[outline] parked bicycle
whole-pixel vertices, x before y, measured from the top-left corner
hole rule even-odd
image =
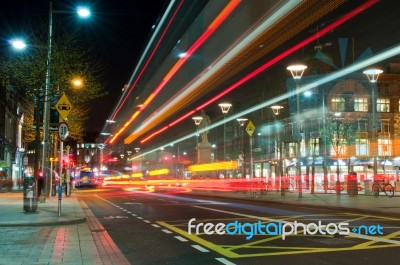
[[[378,197],[381,190],[382,191],[384,192],[386,196],[390,198],[394,196],[394,187],[389,183],[384,180],[375,180],[373,183],[372,188],[373,196]]]

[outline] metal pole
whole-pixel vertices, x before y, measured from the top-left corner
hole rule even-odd
[[[339,153],[340,155],[339,148],[339,127],[338,118],[336,118],[336,139],[337,157],[337,165],[336,170],[337,172],[336,191],[337,196],[339,196],[341,192],[340,181],[340,174],[339,157]]]
[[[60,148],[59,165],[59,177],[58,194],[58,216],[62,215],[61,214],[61,209],[62,191],[62,175],[63,165],[62,167],[63,159],[63,143],[64,142],[60,141]]]
[[[326,123],[325,96],[325,90],[323,87],[322,90],[323,94],[322,99],[322,103],[323,123],[323,142],[322,140],[323,147],[323,184],[324,192],[327,193],[328,178],[327,177],[328,172],[327,171],[327,146],[326,127]]]
[[[43,143],[41,167],[45,178],[45,183],[44,192],[45,196],[49,195],[48,193],[50,181],[45,173],[47,168],[46,164],[48,156],[48,149],[49,127],[49,116],[50,104],[48,95],[50,90],[51,65],[52,43],[52,3],[50,0],[49,7],[49,13],[48,44],[47,63],[46,76],[44,96],[43,124]]]
[[[297,175],[298,193],[299,193],[297,197],[302,198],[302,186],[301,167],[301,135],[300,130],[301,132],[300,117],[300,103],[299,94],[298,92],[296,97],[297,113],[297,160]],[[298,90],[298,85],[296,85],[296,90]]]
[[[250,141],[250,179],[253,179],[253,139],[251,135],[249,139]]]
[[[375,92],[375,88],[374,83],[371,83],[372,93],[372,114],[373,114],[372,118],[373,142],[374,146],[373,159],[373,174],[374,174],[373,178],[375,178],[377,174],[377,145],[376,125],[376,107]]]

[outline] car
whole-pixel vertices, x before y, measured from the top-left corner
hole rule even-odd
[[[75,186],[76,188],[83,187],[96,187],[102,184],[101,183],[101,182],[97,177],[92,169],[84,169],[80,171],[79,175],[75,177]]]

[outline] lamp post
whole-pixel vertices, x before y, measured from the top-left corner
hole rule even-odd
[[[281,196],[285,196],[285,187],[284,182],[282,179],[284,174],[283,173],[283,153],[282,155],[283,149],[283,143],[281,143],[281,140],[279,136],[278,137],[279,133],[276,133],[276,146],[278,153],[278,172],[280,181],[279,182],[280,187],[281,191]],[[277,105],[272,105],[271,108],[275,116],[279,115],[281,110],[283,109],[283,106]]]
[[[196,126],[197,129],[200,124],[203,118],[202,116],[196,116],[192,117],[192,118]],[[196,147],[198,146],[199,142],[198,138],[200,137],[198,136],[200,135],[196,134]]]
[[[367,77],[369,81],[371,84],[371,91],[372,89],[371,95],[372,117],[372,128],[373,146],[376,148],[373,148],[374,152],[371,152],[373,156],[373,177],[375,178],[377,174],[377,147],[376,140],[377,142],[376,127],[376,103],[375,92],[376,86],[375,86],[379,77],[379,76],[383,71],[379,69],[368,69],[362,72],[367,76]]]
[[[244,147],[244,142],[243,135],[244,133],[242,128],[241,131],[241,152],[242,152],[239,156],[239,160],[241,164],[242,168],[242,177],[245,176],[245,164]],[[245,118],[238,118],[237,121],[238,121],[240,126],[243,127],[247,121],[249,119]]]
[[[229,111],[229,110],[232,105],[233,104],[227,103],[220,103],[219,106],[221,109],[225,120],[226,115]],[[223,142],[224,140],[223,147],[223,159],[225,162],[226,158],[226,124],[224,121],[223,138]]]
[[[300,101],[299,94],[297,91],[296,96],[296,108],[297,112],[296,117],[296,139],[297,167],[297,175],[296,177],[298,186],[299,198],[303,197],[302,196],[302,187],[301,166],[301,137],[300,130],[301,132],[300,117]],[[307,66],[303,65],[292,65],[287,67],[287,68],[291,73],[294,80],[296,84],[296,90],[298,90],[298,82],[301,78]]]
[[[70,13],[66,11],[53,10],[52,5],[52,0],[49,3],[49,18],[48,37],[48,41],[47,45],[48,45],[46,69],[46,75],[44,96],[43,117],[43,141],[42,156],[41,167],[44,175],[46,169],[46,165],[48,154],[47,155],[48,150],[49,130],[49,116],[50,106],[49,95],[51,83],[51,70],[52,48],[52,36],[53,32],[52,28],[53,24],[53,13]],[[80,17],[88,17],[90,14],[89,10],[84,8],[78,8],[77,12]],[[50,183],[48,178],[46,176],[45,194],[47,195],[48,186]]]
[[[337,159],[336,172],[337,176],[335,188],[337,196],[339,196],[341,191],[340,182],[340,162],[339,158],[340,154],[340,150],[339,146],[340,146],[339,127],[338,117],[342,116],[340,112],[337,112],[333,115],[335,116],[336,128],[336,151]]]

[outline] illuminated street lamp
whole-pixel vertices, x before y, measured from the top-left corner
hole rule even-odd
[[[275,134],[276,142],[276,146],[278,158],[279,163],[277,165],[278,169],[278,173],[280,181],[281,196],[285,196],[285,187],[286,189],[283,177],[283,160],[282,162],[283,156],[282,158],[283,154],[283,143],[281,143],[281,138],[280,140],[278,129],[276,129],[276,136]],[[276,116],[280,114],[280,111],[285,107],[278,105],[275,105],[271,106],[271,108],[272,110],[274,115]]]
[[[377,137],[376,132],[376,101],[375,94],[376,84],[379,77],[379,76],[383,71],[379,69],[368,69],[362,72],[367,76],[367,77],[369,81],[371,84],[371,88],[372,92],[371,95],[372,115],[372,128],[373,132],[372,133],[373,139],[373,143],[376,146]],[[373,150],[376,150],[372,153],[373,157],[373,172],[374,178],[376,177],[377,173],[377,155],[376,148],[373,148]]]
[[[196,117],[192,117],[193,121],[194,121],[196,126],[199,126],[203,118],[204,117],[198,116],[194,116]]]
[[[15,40],[11,40],[11,44],[14,49],[19,50],[24,50],[26,47],[26,43],[21,39],[13,39]]]
[[[231,109],[232,104],[228,103],[220,103],[219,106],[221,109],[225,120],[226,115],[229,111],[230,107]],[[223,137],[223,159],[225,162],[226,158],[226,122],[224,122]]]
[[[49,16],[48,39],[48,43],[47,60],[46,67],[47,65],[46,74],[45,89],[44,93],[43,124],[43,144],[42,155],[41,168],[44,173],[46,169],[46,165],[48,154],[47,155],[48,150],[49,132],[49,119],[50,105],[49,96],[51,81],[51,64],[52,54],[53,22],[53,13],[70,13],[66,11],[53,10],[52,5],[52,1],[50,1],[49,6]],[[91,12],[87,9],[80,6],[77,10],[78,16],[85,18],[89,16]],[[49,180],[46,176],[45,194],[48,195],[47,193],[49,182]]]
[[[300,132],[301,128],[300,123],[300,101],[299,94],[297,90],[296,96],[297,115],[296,120],[297,127],[296,138],[296,143],[297,149],[296,147],[297,159],[297,177],[296,175],[298,185],[299,197],[300,199],[302,196],[302,187],[301,166],[301,136]],[[303,65],[292,65],[286,68],[289,70],[296,84],[296,91],[297,89],[298,90],[299,82],[307,66]]]

